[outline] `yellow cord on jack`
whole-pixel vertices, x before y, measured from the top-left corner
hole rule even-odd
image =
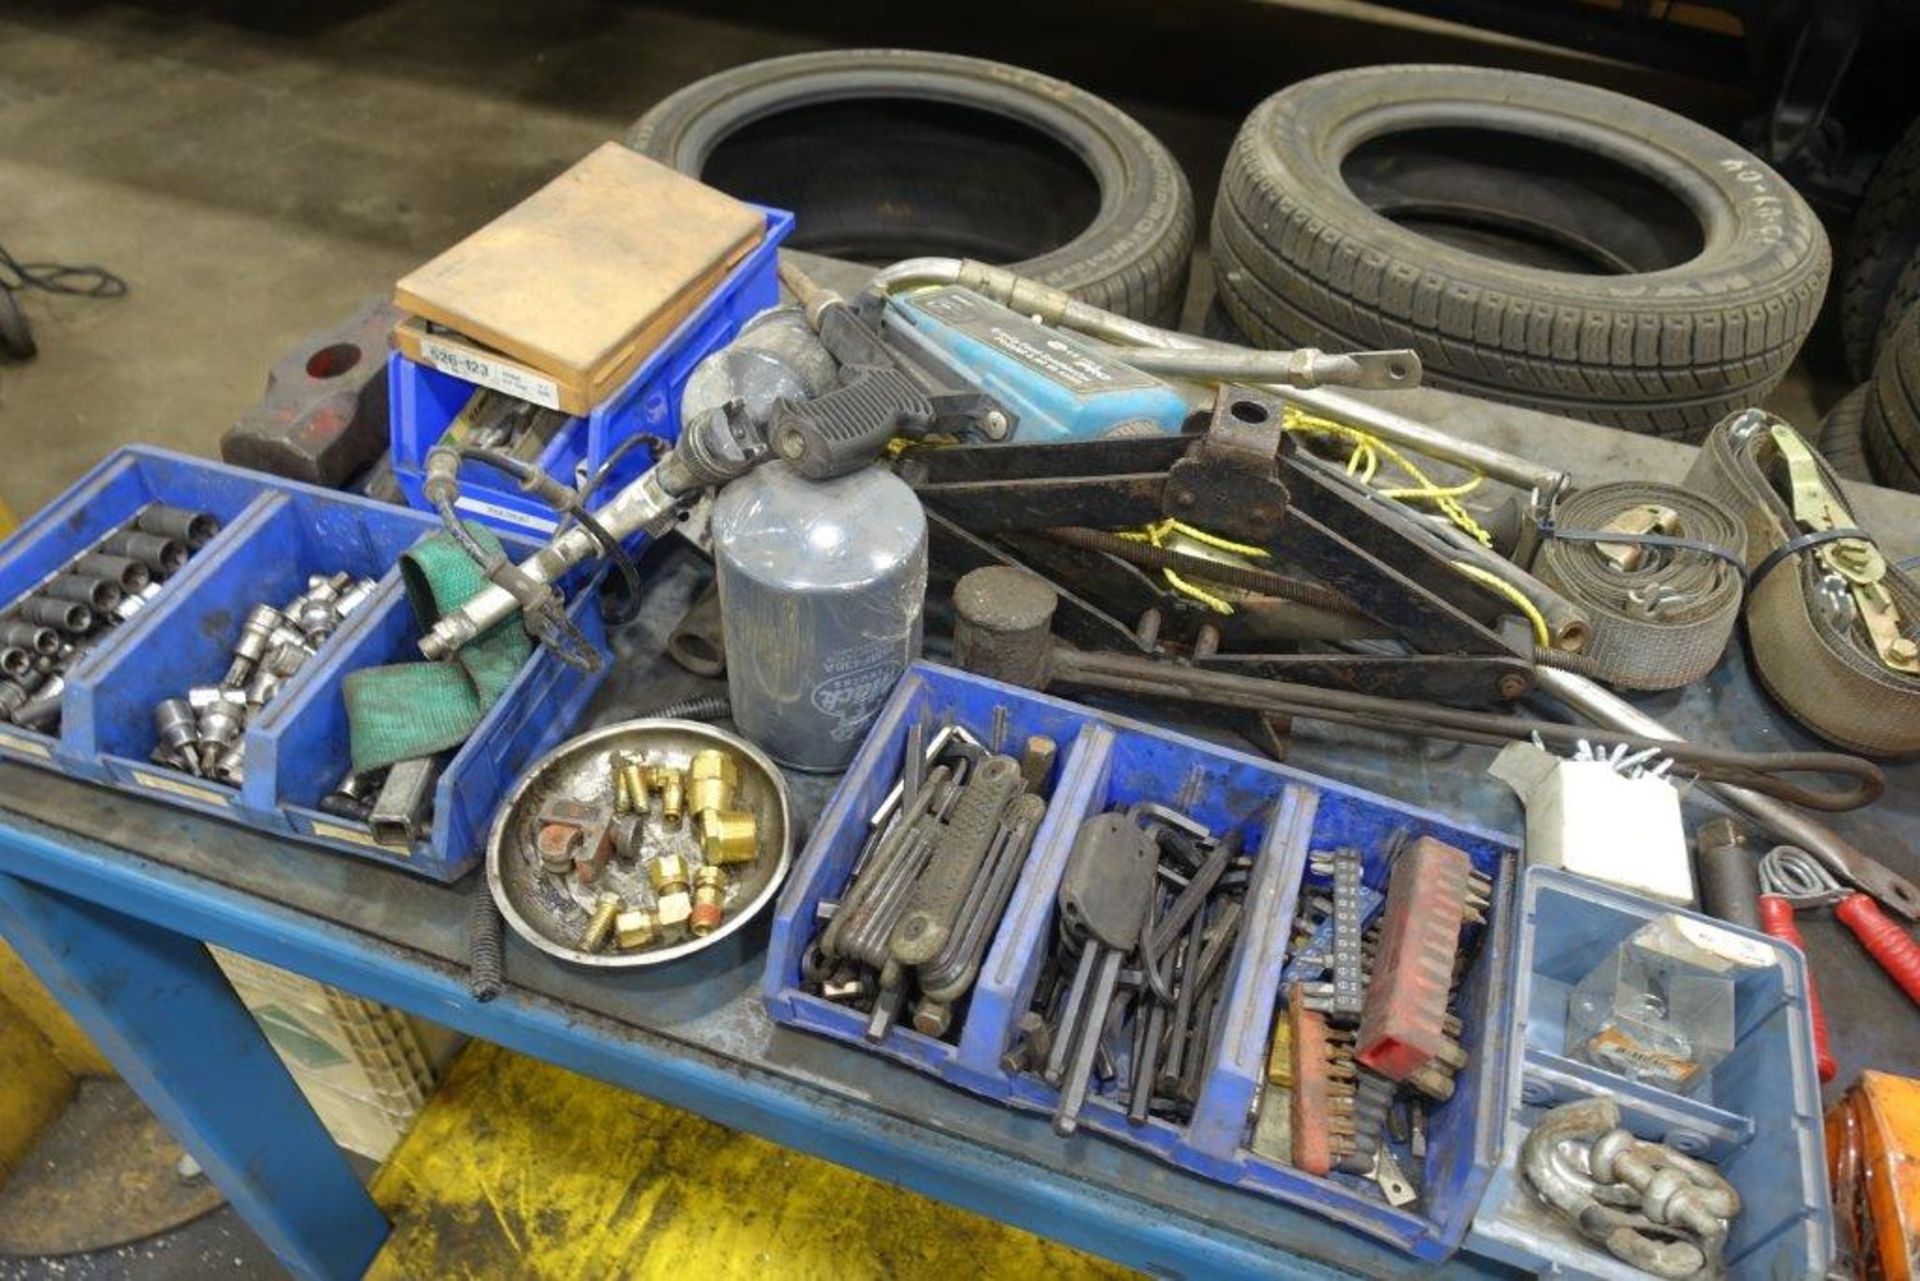
[[[1464,576],[1494,591],[1515,605],[1531,624],[1537,644],[1544,648],[1552,648],[1552,637],[1546,621],[1539,609],[1516,586],[1490,571],[1466,561],[1455,560],[1451,562],[1452,567]]]
[[[1451,522],[1484,545],[1491,545],[1492,537],[1457,500],[1478,487],[1484,478],[1476,475],[1454,485],[1442,485],[1432,480],[1418,465],[1391,444],[1359,428],[1305,413],[1288,405],[1283,422],[1285,430],[1338,437],[1351,444],[1346,471],[1371,486],[1382,458],[1415,481],[1412,486],[1379,488],[1380,495],[1402,501],[1431,501]]]
[[[1226,553],[1250,559],[1265,559],[1270,555],[1264,548],[1232,541],[1172,518],[1167,518],[1137,530],[1117,532],[1117,536],[1130,541],[1142,542],[1157,548],[1164,548],[1170,539],[1177,535]],[[1170,587],[1221,614],[1232,614],[1235,608],[1229,601],[1190,582],[1171,569],[1162,569],[1163,577]]]

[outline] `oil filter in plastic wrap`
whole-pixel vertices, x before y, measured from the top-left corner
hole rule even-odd
[[[712,532],[727,650],[727,673],[734,720],[740,732],[782,764],[805,770],[837,771],[850,760],[873,719],[909,663],[919,655],[927,570],[927,525],[918,500],[907,485],[885,469],[872,467],[829,482],[810,482],[776,461],[724,487],[713,510]]]

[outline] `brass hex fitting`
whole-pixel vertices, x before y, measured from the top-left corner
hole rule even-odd
[[[653,912],[644,908],[635,908],[618,912],[613,924],[613,932],[616,945],[623,950],[631,950],[648,946],[660,936],[659,921]]]
[[[677,928],[688,923],[692,909],[689,887],[690,870],[685,857],[670,853],[658,856],[648,863],[648,875],[657,897],[657,910],[659,922],[663,930]]]
[[[687,772],[686,797],[689,809],[696,814],[712,811],[723,811],[731,808],[739,786],[739,766],[729,753],[716,749],[703,749],[692,756]]]
[[[692,903],[688,924],[690,931],[696,936],[704,937],[719,926],[724,917],[724,900],[728,882],[727,872],[721,867],[709,865],[698,868],[693,877]]]
[[[685,857],[675,853],[664,853],[649,861],[647,868],[649,880],[656,893],[663,894],[687,891],[692,871]]]
[[[598,898],[581,936],[581,949],[590,952],[599,952],[604,950],[614,931],[616,921],[621,909],[621,902],[617,895],[603,894]]]
[[[707,863],[720,866],[734,865],[754,861],[758,852],[756,815],[750,811],[726,811],[708,810],[701,813],[699,821],[703,855]]]
[[[662,817],[669,826],[677,826],[681,821],[685,811],[685,775],[681,770],[667,765],[654,765],[645,769],[646,782],[660,792],[662,803]]]

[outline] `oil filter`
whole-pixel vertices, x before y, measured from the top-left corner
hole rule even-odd
[[[924,513],[909,487],[885,468],[871,467],[835,480],[812,483],[775,461],[724,487],[713,509],[712,534],[727,651],[727,675],[734,720],[740,732],[782,764],[805,770],[833,771],[844,768],[905,667],[919,655],[927,570],[927,529]]]

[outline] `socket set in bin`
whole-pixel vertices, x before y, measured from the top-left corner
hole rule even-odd
[[[1511,1013],[1502,976],[1515,843],[1443,816],[1221,746],[923,662],[904,676],[818,823],[778,907],[763,987],[775,1021],[856,1045],[970,1091],[1052,1117],[1056,1130],[1123,1142],[1212,1180],[1309,1208],[1431,1261],[1457,1247],[1496,1160],[1498,1136],[1482,1127],[1480,1098],[1500,1092]],[[836,963],[863,941],[857,917],[819,947],[842,913],[889,901],[886,881],[859,890],[883,844],[902,770],[918,758],[924,809],[907,804],[906,823],[952,821],[960,801],[934,773],[945,758],[926,754],[942,731],[972,736],[959,750],[1018,758],[1027,739],[1042,734],[1059,746],[1045,809],[967,998],[920,1020],[924,978],[900,964],[900,1008],[887,1015],[880,1000],[903,920],[896,917],[884,951]],[[1295,971],[1301,1013],[1333,999],[1336,984],[1357,985],[1360,1014],[1316,1041],[1327,1103],[1321,1111],[1328,1169],[1316,1174],[1256,1149],[1260,1119],[1292,1114],[1267,1077],[1276,1019],[1287,1022],[1282,976],[1292,952],[1319,953]],[[1388,922],[1390,851],[1429,841],[1458,853],[1412,879]],[[1365,1023],[1368,965],[1391,947],[1395,930],[1407,934],[1407,980],[1381,984],[1383,1022]],[[1364,1175],[1336,1168],[1376,1115],[1391,1194],[1369,1152]],[[1450,889],[1460,964],[1432,965],[1446,916],[1429,926],[1434,897]],[[1394,1089],[1358,1088],[1362,1071],[1375,1072]],[[1336,878],[1347,927],[1333,926]]]
[[[154,502],[141,507],[123,526],[108,533],[0,611],[0,719],[48,735],[58,733],[67,672],[118,627],[135,617],[221,528],[221,521],[210,513]]]
[[[26,626],[7,630],[31,652],[31,673],[15,684],[32,688],[16,714],[0,714],[0,757],[50,766],[94,781],[109,777],[99,752],[102,725],[89,700],[103,671],[115,667],[143,617],[192,586],[224,545],[240,536],[268,498],[256,474],[146,447],[117,450],[0,542],[0,616]],[[41,590],[80,567],[85,558],[90,578],[112,582],[104,592],[122,597],[102,615],[94,603],[94,585],[82,600]],[[0,704],[17,702],[14,692],[0,688]],[[41,628],[57,632],[51,653]],[[0,667],[17,666],[20,659],[0,659]],[[143,514],[151,528],[137,526]]]
[[[229,786],[241,786],[245,773],[243,735],[248,723],[264,709],[285,682],[297,674],[348,617],[370,600],[378,585],[374,579],[343,572],[309,575],[305,591],[280,607],[258,603],[247,614],[225,675],[218,683],[191,687],[184,696],[162,700],[153,711],[157,739],[150,758],[157,763]]]

